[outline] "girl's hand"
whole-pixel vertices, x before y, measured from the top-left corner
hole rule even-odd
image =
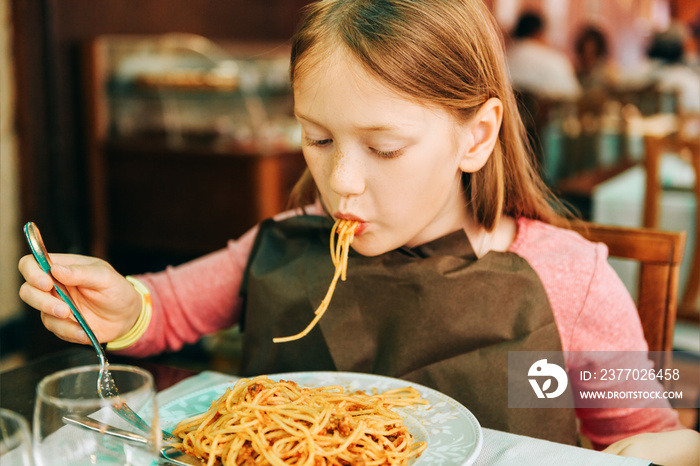
[[[667,466],[698,466],[700,457],[700,434],[694,430],[684,429],[668,432],[639,434],[619,441],[612,444],[603,451],[607,453],[623,456],[634,457],[651,461],[656,464]]]
[[[64,285],[72,299],[100,342],[109,342],[127,333],[137,320],[141,309],[141,297],[131,284],[106,262],[96,258],[70,254],[50,254],[50,258],[53,263],[52,273],[56,279]],[[19,295],[24,302],[40,311],[43,323],[47,329],[66,341],[85,344],[89,343],[87,336],[75,319],[68,305],[61,300],[54,288],[50,276],[43,271],[31,255],[27,255],[19,260],[19,270],[26,281],[20,288]]]

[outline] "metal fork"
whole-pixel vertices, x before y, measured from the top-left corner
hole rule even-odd
[[[73,414],[64,416],[63,419],[64,423],[119,438],[124,440],[143,444],[147,444],[150,441],[145,437],[139,434],[123,430],[100,422],[88,417]],[[165,444],[160,450],[162,459],[158,464],[172,464],[180,466],[202,466],[204,461],[183,451],[171,446],[172,442],[164,436],[163,440]]]
[[[150,432],[150,426],[121,399],[114,380],[108,368],[108,363],[104,349],[80,312],[63,284],[58,281],[51,273],[52,264],[37,226],[32,222],[28,222],[24,227],[24,234],[34,257],[44,272],[50,276],[57,292],[61,298],[69,307],[73,315],[86,334],[91,344],[97,353],[100,363],[100,370],[97,385],[98,394],[102,399],[109,400],[114,412],[131,424],[145,432]],[[163,430],[162,434],[164,439],[174,442],[180,439]]]

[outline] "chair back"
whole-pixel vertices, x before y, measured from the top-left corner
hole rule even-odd
[[[695,244],[689,272],[684,291],[678,307],[678,319],[689,321],[700,322],[700,115],[683,116],[675,130],[663,133],[649,134],[644,136],[645,155],[644,162],[646,173],[646,184],[644,206],[644,226],[648,228],[658,228],[661,200],[663,190],[660,169],[662,155],[668,152],[676,154],[690,163],[695,174],[695,183],[693,190],[696,203],[695,216]]]
[[[610,97],[620,102],[623,105],[632,105],[638,109],[642,115],[647,116],[663,113],[668,113],[673,114],[678,113],[680,106],[679,104],[680,98],[679,92],[675,90],[661,89],[657,83],[653,82],[634,87],[625,87],[612,90]]]
[[[670,367],[670,352],[673,348],[673,337],[676,315],[680,264],[682,260],[686,236],[685,232],[669,232],[643,228],[631,228],[596,224],[582,222],[571,227],[590,241],[603,243],[607,245],[610,257],[638,260],[640,265],[637,306],[646,341],[650,351],[665,351],[667,357],[655,360],[657,368]]]

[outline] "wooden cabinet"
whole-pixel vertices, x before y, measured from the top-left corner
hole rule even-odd
[[[163,80],[165,86],[142,86],[134,79],[115,83],[116,59],[124,55],[124,43],[131,44],[154,42],[153,48],[158,51],[158,39],[107,36],[88,43],[85,52],[87,95],[89,182],[92,231],[91,253],[107,259],[122,273],[153,271],[197,257],[225,246],[228,239],[236,238],[260,221],[284,210],[292,187],[306,166],[293,132],[291,89],[278,82],[276,91],[249,89],[240,97],[235,73],[228,78],[211,81],[207,73],[194,74],[191,69],[179,75],[196,84],[196,89],[181,88],[177,72],[157,75],[152,81]],[[233,50],[261,50],[260,44],[238,44]],[[252,80],[279,79],[279,64],[276,79],[266,70]],[[236,70],[244,67],[231,60],[226,67]],[[271,134],[273,124],[287,136]],[[225,89],[209,86],[211,82],[224,84]],[[264,50],[278,50],[269,44]],[[204,38],[195,38],[199,47]],[[184,41],[191,41],[193,36],[184,36]],[[173,62],[170,55],[162,62]]]

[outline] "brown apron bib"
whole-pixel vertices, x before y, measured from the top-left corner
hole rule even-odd
[[[410,380],[436,389],[456,399],[468,408],[484,427],[571,444],[577,443],[574,409],[548,408],[508,408],[508,351],[561,351],[561,341],[548,299],[538,276],[525,260],[513,253],[490,252],[478,261],[464,231],[458,231],[415,248],[401,248],[376,257],[366,257],[350,251],[346,281],[339,281],[327,312],[314,329],[300,340],[277,345],[271,339],[298,333],[313,319],[314,312],[326,293],[334,272],[329,251],[330,218],[318,216],[300,216],[277,222],[269,220],[262,223],[250,258],[242,291],[245,300],[242,374],[246,376],[295,371],[334,370],[379,374]]]

